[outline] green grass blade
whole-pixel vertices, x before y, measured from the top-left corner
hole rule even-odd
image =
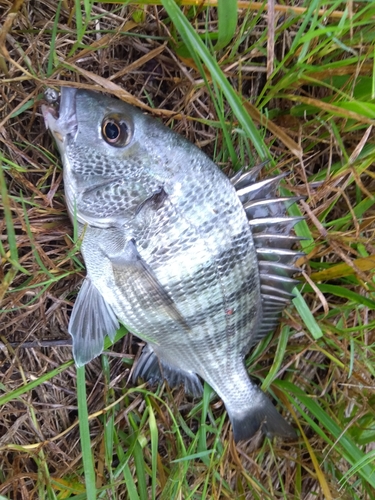
[[[230,43],[234,36],[236,30],[237,24],[237,0],[218,0],[218,40],[215,46],[215,50],[219,50],[224,48]]]
[[[290,334],[290,329],[288,326],[284,326],[281,331],[277,347],[277,350],[271,367],[269,371],[262,384],[262,390],[267,391],[271,383],[273,382],[285,359],[286,350]]]
[[[363,467],[368,465],[369,464],[373,464],[375,467],[375,450],[372,450],[369,452],[351,467],[343,477],[340,482],[343,485],[348,482],[351,476],[360,471]],[[373,473],[375,474],[375,469],[373,469]]]
[[[162,0],[163,5],[179,32],[184,42],[188,48],[198,67],[201,67],[201,73],[204,74],[201,62],[202,61],[210,72],[211,76],[219,87],[220,87],[233,111],[247,135],[252,142],[259,155],[261,160],[270,158],[269,152],[252,120],[244,108],[241,100],[232,87],[217,63],[179,8],[173,0]]]
[[[372,300],[345,287],[336,285],[320,284],[318,286],[323,293],[335,295],[335,296],[345,298],[357,304],[362,305],[370,309],[375,310],[375,300]]]
[[[151,483],[152,491],[152,497],[151,495],[152,500],[156,500],[157,475],[157,469],[158,447],[158,430],[155,415],[152,406],[151,401],[149,397],[147,397],[146,402],[148,406],[149,414],[149,424],[151,440],[152,473]]]
[[[298,289],[294,288],[293,292],[295,296],[292,302],[296,308],[304,323],[310,332],[314,339],[318,339],[323,336],[323,332],[318,324],[309,308]]]
[[[78,42],[81,42],[84,36],[85,32],[85,26],[83,20],[81,6],[81,1],[79,0],[75,0],[75,12],[77,31],[77,36]]]
[[[142,447],[139,440],[137,439],[135,444],[133,453],[136,470],[137,483],[138,489],[137,487],[140,500],[149,500],[147,491],[146,478],[146,469],[144,456]]]
[[[9,243],[10,261],[17,269],[22,271],[22,267],[20,265],[18,261],[18,255],[17,242],[13,222],[13,220],[10,199],[8,195],[5,179],[3,171],[3,167],[1,165],[0,172],[0,191],[4,213],[7,232],[7,236]],[[24,273],[27,273],[26,269]]]
[[[60,15],[61,7],[64,0],[59,0],[57,5],[55,17],[52,29],[50,44],[50,48],[49,52],[47,68],[47,75],[48,77],[52,75],[54,71],[54,60],[56,56],[56,52],[55,51],[57,34],[58,26]]]
[[[212,450],[211,449],[191,454],[185,456],[181,458],[173,460],[172,463],[176,463],[180,462],[193,460],[198,459],[202,459],[212,454]]]
[[[57,368],[53,370],[22,386],[17,389],[10,391],[5,394],[0,396],[0,406],[2,406],[13,400],[18,398],[24,394],[31,391],[46,382],[50,380],[54,377],[58,375],[74,364],[72,360],[61,365]]]
[[[358,462],[363,465],[357,472],[375,489],[375,477],[374,468],[366,463],[366,459],[365,455],[356,445],[352,440],[348,432],[343,433],[342,428],[330,417],[329,413],[325,410],[316,402],[293,384],[283,380],[283,385],[287,390],[286,395],[292,400],[294,405],[313,428],[315,432],[325,439],[328,444],[332,446],[339,447],[341,456],[349,462],[351,466],[355,466]],[[300,405],[299,402],[303,404],[314,418],[312,419],[304,410]],[[333,442],[328,436],[326,431],[333,436]]]
[[[87,498],[91,500],[95,500],[97,496],[93,457],[91,448],[91,444],[89,424],[89,419],[87,405],[86,385],[85,372],[85,366],[77,367],[77,392],[78,408],[79,424],[81,444],[82,455],[84,470]]]
[[[130,500],[141,500],[138,494],[137,489],[132,473],[128,464],[124,467],[124,477],[125,483],[127,487],[127,491]]]
[[[114,407],[110,407],[103,415],[104,429],[105,457],[105,462],[108,476],[108,482],[107,495],[111,493],[114,498],[116,495],[116,490],[114,484],[113,468],[112,466],[114,451],[114,442],[116,435],[115,416],[116,412]],[[110,367],[107,356],[103,355],[101,358],[106,389],[105,396],[105,402],[107,407],[111,405],[114,401],[115,396],[115,392],[113,388],[111,388],[111,378]]]

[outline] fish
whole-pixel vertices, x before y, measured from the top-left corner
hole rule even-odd
[[[293,296],[297,260],[301,252],[294,249],[298,239],[291,231],[301,217],[288,217],[287,210],[299,197],[278,197],[277,190],[283,174],[259,180],[262,166],[239,172],[230,178],[199,148],[152,117],[116,98],[101,93],[64,86],[58,99],[52,92],[42,110],[46,126],[52,134],[62,159],[66,205],[71,219],[77,224],[82,241],[81,249],[87,272],[74,304],[68,328],[73,340],[73,356],[77,366],[83,366],[102,353],[106,335],[113,341],[120,323],[146,343],[134,370],[134,380],[141,378],[153,383],[166,380],[172,388],[183,384],[186,391],[196,397],[202,394],[202,381],[206,381],[223,401],[231,422],[235,441],[246,441],[259,431],[270,437],[296,438],[296,431],[281,415],[268,397],[248,375],[243,359],[250,349],[277,327],[281,313]]]

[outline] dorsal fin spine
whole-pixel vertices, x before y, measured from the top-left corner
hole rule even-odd
[[[262,166],[258,166],[248,172],[240,172],[233,177],[231,181],[244,208],[252,233],[258,260],[263,315],[259,330],[252,342],[252,346],[277,326],[280,314],[293,297],[293,288],[300,282],[292,277],[299,271],[294,264],[305,253],[291,249],[297,242],[301,239],[291,233],[294,226],[305,217],[287,216],[287,209],[294,203],[298,202],[302,197],[277,197],[277,190],[280,182],[288,173],[282,174],[256,182]]]

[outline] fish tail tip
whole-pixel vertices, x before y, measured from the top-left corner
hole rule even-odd
[[[264,395],[260,404],[256,405],[249,409],[234,413],[229,413],[232,425],[235,442],[245,441],[251,438],[261,429],[264,434],[270,438],[275,436],[279,436],[285,439],[297,439],[297,434],[294,428],[283,418],[269,399]]]

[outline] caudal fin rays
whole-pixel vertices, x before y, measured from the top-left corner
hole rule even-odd
[[[267,396],[258,389],[257,400],[256,404],[249,408],[240,410],[233,412],[228,412],[232,425],[235,442],[249,440],[259,429],[270,438],[277,436],[288,439],[296,439],[297,435],[294,429],[280,414]]]

